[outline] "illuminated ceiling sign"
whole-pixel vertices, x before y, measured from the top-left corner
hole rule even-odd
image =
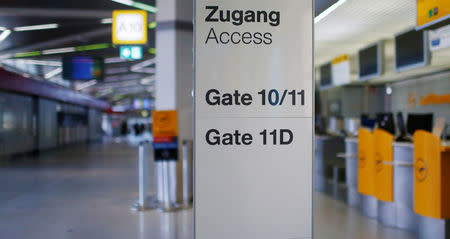
[[[141,46],[121,46],[120,49],[120,58],[123,59],[138,60],[142,59],[143,54]]]
[[[147,30],[148,32],[147,23],[147,12],[140,10],[114,10],[113,13],[113,37],[112,35],[113,44],[121,45],[128,44],[126,45],[135,44],[147,44]]]
[[[426,28],[435,24],[443,21],[450,18],[450,1],[446,0],[442,1],[438,0],[417,0],[417,28],[420,29]]]

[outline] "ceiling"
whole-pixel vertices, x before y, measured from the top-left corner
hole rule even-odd
[[[316,65],[320,65],[342,54],[355,54],[359,49],[377,41],[384,39],[392,38],[395,34],[414,27],[416,22],[415,18],[416,4],[416,0],[348,0],[326,17],[315,25],[315,59]]]
[[[144,58],[139,61],[125,61],[118,59],[119,53],[119,47],[111,44],[111,23],[103,24],[101,19],[112,18],[112,10],[133,8],[110,0],[79,0],[75,1],[33,0],[16,0],[12,1],[0,0],[0,27],[12,30],[10,35],[4,40],[0,42],[0,58],[6,68],[21,73],[25,73],[38,80],[46,80],[67,86],[75,89],[109,101],[120,100],[127,98],[140,97],[151,98],[153,90],[151,87],[155,64],[152,60],[155,55],[155,33],[153,28],[149,30],[149,42],[143,46]],[[69,55],[90,55],[103,57],[105,61],[105,75],[104,82],[99,82],[94,85],[84,85],[82,81],[75,83],[63,80],[59,72],[62,57]],[[14,27],[37,25],[42,24],[58,24],[58,28],[32,31],[14,31]],[[76,47],[77,52],[46,55],[33,53],[51,49],[69,48]],[[155,0],[137,0],[148,5],[155,6]],[[149,13],[149,22],[153,22],[155,18],[154,13]],[[53,77],[52,72],[57,72]]]
[[[75,1],[35,0],[0,0],[0,26],[9,29],[20,26],[56,23],[60,26],[56,29],[21,32],[12,31],[11,35],[0,43],[0,59],[12,58],[21,59],[13,64],[20,73],[32,68],[34,72],[38,72],[38,78],[42,79],[60,66],[42,66],[38,65],[30,66],[26,61],[32,60],[58,62],[64,55],[85,54],[101,56],[107,60],[105,82],[82,88],[77,84],[68,83],[73,87],[97,97],[113,102],[122,101],[136,97],[153,97],[154,82],[155,30],[150,28],[149,35],[149,42],[144,48],[144,59],[140,61],[118,61],[119,48],[111,44],[111,24],[101,24],[102,19],[111,17],[112,10],[132,8],[110,0],[79,0]],[[320,21],[315,24],[315,57],[316,65],[323,64],[342,54],[354,54],[361,48],[382,39],[391,39],[395,34],[415,26],[415,0],[346,0],[343,4]],[[100,49],[63,54],[47,55],[27,55],[27,53],[49,49],[98,45],[105,46]],[[315,0],[316,16],[339,0]],[[68,84],[61,79],[60,73],[46,80]],[[155,7],[156,0],[137,0],[144,3]],[[149,22],[155,21],[155,14],[149,14]]]

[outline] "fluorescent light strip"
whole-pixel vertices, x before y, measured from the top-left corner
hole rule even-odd
[[[49,79],[59,74],[63,71],[62,67],[59,67],[45,74],[44,78],[47,79]]]
[[[3,31],[0,35],[0,42],[4,41],[11,33],[11,30],[5,29],[7,30],[3,30]]]
[[[157,12],[157,8],[153,6],[149,5],[143,3],[130,0],[111,0],[111,1],[123,4],[129,6],[130,6],[147,11],[152,13],[156,13]]]
[[[36,25],[28,26],[16,27],[12,29],[15,31],[29,31],[38,30],[53,29],[58,28],[58,24],[43,24],[41,25]]]
[[[153,76],[148,76],[150,77],[146,77],[140,80],[140,84],[145,85],[149,85],[153,83],[154,83],[155,79],[155,77]]]
[[[348,0],[339,0],[334,4],[332,5],[317,16],[314,19],[314,23],[316,24],[326,17],[327,16],[332,12],[334,11],[340,6]]]
[[[153,6],[148,5],[143,3],[138,2],[134,2],[133,4],[133,8],[134,7],[153,13],[156,13],[157,12],[157,8]]]
[[[41,51],[30,51],[32,52],[27,52],[17,53],[13,56],[15,57],[22,57],[37,56],[41,55]]]
[[[43,50],[42,53],[44,55],[55,54],[66,53],[75,52],[76,50],[76,48],[74,47],[68,47],[64,48],[52,49],[47,50]]]
[[[139,63],[132,66],[130,67],[131,71],[136,71],[150,65],[154,64],[156,62],[154,58],[150,59],[149,59]]]
[[[6,59],[10,58],[14,56],[13,54],[6,54],[4,55],[0,55],[0,59]]]
[[[155,74],[156,72],[157,71],[153,68],[142,68],[144,69],[140,69],[132,70],[132,72],[140,73]]]
[[[97,84],[97,80],[92,80],[88,81],[84,83],[80,84],[77,87],[76,85],[76,90],[79,91],[85,89],[94,85]]]
[[[20,61],[26,64],[40,65],[47,66],[62,66],[62,63],[59,61],[51,61],[35,60],[29,60],[21,59]]]
[[[79,51],[83,51],[96,50],[105,49],[110,47],[110,44],[106,43],[100,43],[98,44],[93,44],[89,45],[81,46],[76,47],[76,50]]]
[[[104,24],[110,24],[114,21],[113,20],[112,18],[103,18],[105,19],[101,19],[101,23]]]
[[[114,2],[120,3],[125,5],[132,6],[134,2],[135,1],[129,0],[111,0]]]

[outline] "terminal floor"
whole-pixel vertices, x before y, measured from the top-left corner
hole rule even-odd
[[[162,213],[158,211],[150,211],[142,213],[131,212],[130,206],[137,196],[137,149],[124,144],[108,143],[108,144],[84,145],[41,154],[35,157],[27,156],[17,159],[0,162],[0,238],[35,239],[64,238],[129,239],[192,239],[192,210],[186,210],[173,213]],[[316,192],[314,213],[315,227],[315,239],[414,239],[413,235],[402,231],[382,226],[375,221],[362,216],[356,209],[350,208],[343,203]]]

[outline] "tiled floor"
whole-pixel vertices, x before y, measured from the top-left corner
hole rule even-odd
[[[192,239],[192,210],[186,210],[175,213],[162,213],[158,211],[150,211],[142,213],[131,212],[130,206],[137,196],[137,149],[123,144],[98,144],[89,146],[79,146],[53,152],[45,153],[36,158],[28,157],[8,162],[0,161],[0,238],[29,239],[77,238],[116,239],[146,238],[153,239]],[[315,238],[322,239],[410,239],[414,238],[411,234],[379,225],[375,220],[370,220],[360,215],[358,211],[321,194],[316,194],[314,215],[315,219]]]

